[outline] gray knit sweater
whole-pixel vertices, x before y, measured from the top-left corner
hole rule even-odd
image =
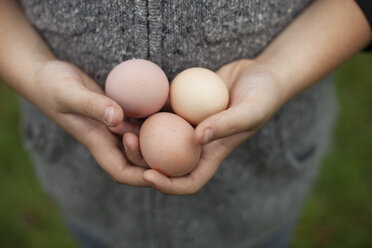
[[[66,217],[76,225],[109,245],[122,247],[249,247],[278,231],[298,214],[304,199],[314,179],[320,162],[329,144],[330,132],[336,111],[331,79],[327,78],[283,106],[253,137],[238,147],[223,163],[213,178],[198,194],[189,196],[171,196],[162,194],[150,188],[138,188],[115,184],[96,163],[88,151],[29,103],[23,101],[24,136],[34,161],[37,173],[45,189],[57,201]],[[198,66],[215,70],[226,63],[243,58],[255,58],[312,0],[200,0],[196,1],[174,0],[94,0],[90,1],[68,0],[23,0],[23,6],[30,21],[41,33],[57,57],[74,63],[86,72],[103,87],[108,72],[119,62],[133,58],[144,58],[157,63],[166,73],[170,80],[179,72],[190,67]]]

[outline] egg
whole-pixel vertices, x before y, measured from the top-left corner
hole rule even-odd
[[[214,72],[204,68],[189,68],[178,74],[172,81],[170,89],[170,103],[173,110],[176,114],[182,117],[192,124],[196,125],[208,117],[226,109],[229,101],[229,94],[225,82]]]
[[[169,82],[166,75],[160,67],[149,61],[142,59],[133,59],[121,63],[112,69],[106,80],[105,89],[106,95],[118,103],[123,108],[124,112],[127,117],[142,118],[150,115],[160,110],[166,102],[169,94]]]
[[[201,146],[197,144],[194,138],[194,129],[187,121],[173,113],[161,112],[148,117],[144,122],[140,130],[139,139],[141,152],[148,165],[152,168],[167,176],[176,177],[182,176],[187,174],[195,167],[199,160],[201,152]]]

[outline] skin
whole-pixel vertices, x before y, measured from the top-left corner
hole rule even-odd
[[[112,178],[116,182],[136,186],[149,186],[150,184],[143,179],[144,168],[130,164],[123,151],[121,138],[111,132],[107,127],[118,127],[127,132],[136,132],[139,126],[124,120],[124,114],[121,108],[117,103],[105,96],[102,90],[88,75],[72,64],[57,60],[45,43],[25,17],[22,10],[17,2],[12,0],[1,0],[0,5],[0,75],[7,84],[41,110],[58,125],[66,131],[87,148],[98,163]],[[22,67],[22,73],[19,72]]]
[[[74,65],[56,59],[44,42],[28,22],[18,4],[11,0],[2,0],[0,4],[0,75],[11,87],[40,109],[50,118],[80,142],[87,147],[100,166],[117,182],[134,186],[151,186],[163,193],[175,195],[195,194],[212,178],[223,160],[240,144],[250,137],[286,102],[312,85],[346,61],[371,41],[371,29],[361,10],[353,0],[318,0],[311,5],[276,38],[256,59],[235,61],[224,66],[217,71],[227,85],[230,95],[230,103],[228,109],[205,120],[196,127],[195,138],[197,142],[203,145],[201,158],[194,170],[184,177],[169,178],[148,167],[139,150],[138,135],[140,124],[133,124],[124,119],[124,113],[116,103],[103,95],[102,91],[92,79]],[[122,135],[122,139],[112,133]]]

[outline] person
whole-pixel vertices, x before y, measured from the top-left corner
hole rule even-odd
[[[35,164],[36,171],[44,187],[58,203],[72,231],[86,247],[286,247],[305,196],[314,180],[321,160],[330,143],[330,130],[336,115],[336,108],[331,79],[327,75],[368,44],[371,40],[370,14],[363,14],[370,6],[369,1],[331,0],[238,1],[234,0],[189,2],[185,1],[92,1],[22,0],[20,5],[16,1],[6,0],[0,2],[0,76],[26,100],[22,100],[24,137]],[[215,70],[227,84],[230,96],[228,109],[206,119],[196,127],[195,138],[203,146],[200,161],[194,170],[185,177],[169,178],[155,171],[141,166],[144,162],[139,150],[137,134],[141,124],[129,122],[118,104],[104,95],[104,82],[109,71],[117,64],[132,58],[145,58],[160,65],[170,79],[184,69],[197,66]]]

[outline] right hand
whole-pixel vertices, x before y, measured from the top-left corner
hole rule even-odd
[[[113,100],[105,96],[101,88],[86,74],[78,68],[70,63],[59,61],[50,61],[40,67],[36,75],[35,82],[35,89],[31,102],[40,109],[59,126],[66,131],[87,148],[98,163],[112,178],[116,182],[136,186],[150,186],[150,184],[143,179],[143,173],[145,168],[129,164],[124,154],[121,141],[116,135],[109,131],[107,127],[114,130],[118,127],[124,132],[138,133],[139,126],[124,120],[124,114],[122,108]]]

